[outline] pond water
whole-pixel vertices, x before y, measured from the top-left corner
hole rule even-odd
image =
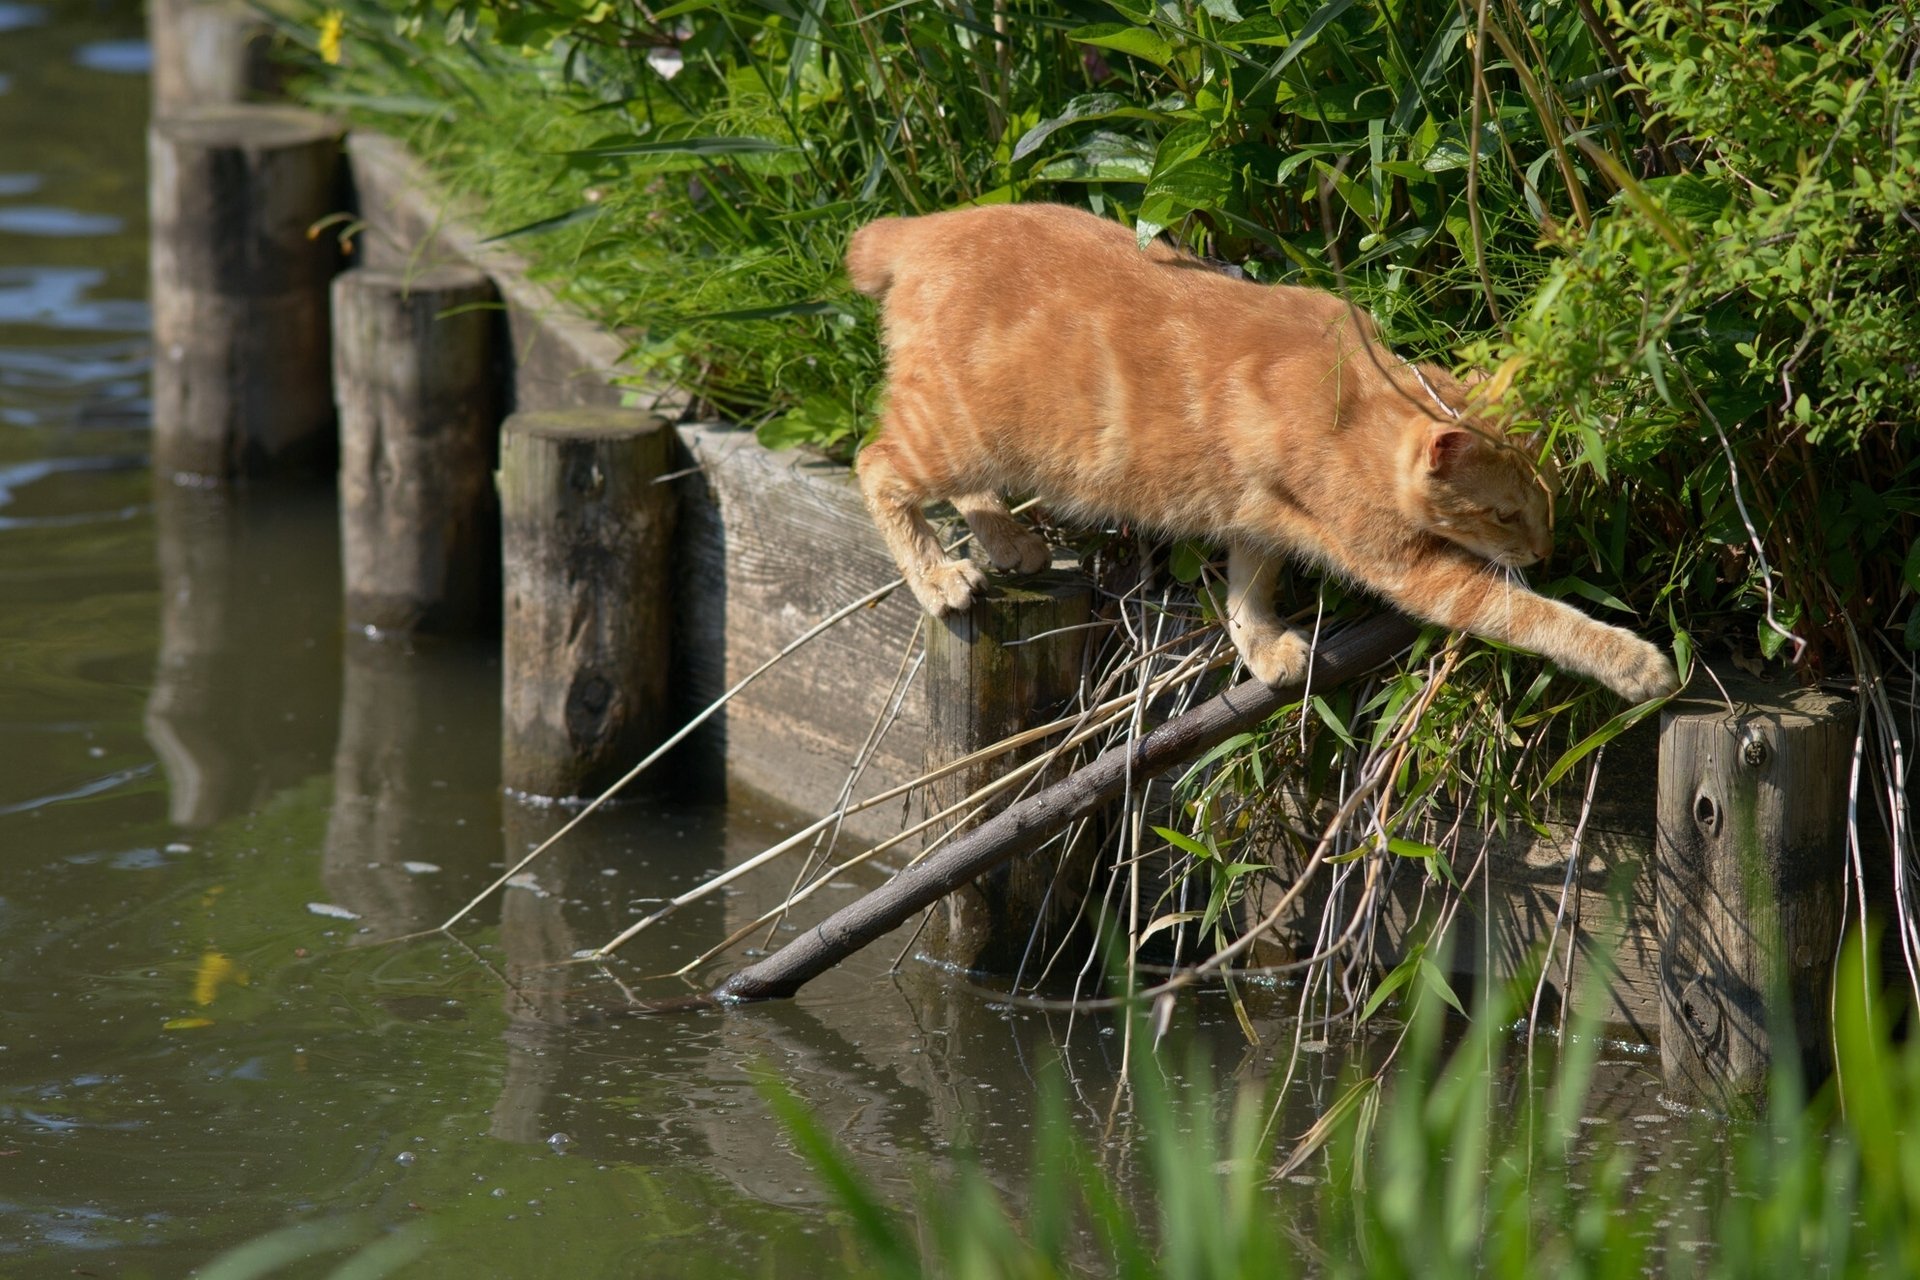
[[[1045,1063],[1064,1061],[1072,1106],[1091,1138],[1113,1129],[1121,1038],[1110,1020],[1014,1008],[963,978],[911,960],[893,969],[904,938],[874,948],[785,1003],[687,1016],[592,1021],[632,989],[654,996],[693,988],[641,979],[697,954],[778,897],[777,876],[685,911],[634,944],[611,971],[562,963],[702,877],[773,842],[796,818],[754,807],[639,802],[599,815],[453,935],[378,945],[441,921],[565,816],[503,801],[498,786],[498,662],[487,650],[405,648],[342,635],[332,492],[257,488],[235,496],[154,482],[147,469],[144,148],[147,61],[138,6],[82,0],[0,6],[0,874],[0,1273],[177,1276],[292,1222],[316,1226],[305,1252],[431,1238],[408,1274],[823,1274],[844,1239],[830,1202],[755,1090],[756,1072],[774,1072],[805,1100],[864,1172],[899,1202],[963,1140],[1014,1204],[1023,1198],[1036,1084]],[[1289,995],[1255,989],[1249,997],[1267,1048],[1247,1049],[1224,1002],[1188,1002],[1161,1054],[1171,1064],[1203,1046],[1219,1067],[1183,1087],[1230,1092],[1237,1077],[1263,1077],[1293,1036],[1275,1011]],[[1653,1094],[1658,1064],[1626,1052],[1609,1062],[1599,1105],[1639,1133],[1667,1124]],[[1334,1095],[1341,1054],[1308,1054],[1279,1129],[1298,1133]]]

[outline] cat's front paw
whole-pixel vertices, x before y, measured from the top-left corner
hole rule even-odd
[[[1235,643],[1250,672],[1258,679],[1270,686],[1282,686],[1296,682],[1305,677],[1311,654],[1311,645],[1305,637],[1296,631],[1244,633],[1235,636]]]
[[[981,527],[974,532],[990,562],[999,570],[1023,574],[1037,573],[1049,567],[1052,561],[1052,550],[1042,536],[1013,524],[1004,530]]]
[[[1637,704],[1669,695],[1680,687],[1680,680],[1674,665],[1666,653],[1650,643],[1633,637],[1622,662],[1604,679],[1608,686],[1630,703]]]
[[[985,574],[968,560],[948,560],[927,567],[921,575],[909,579],[909,584],[916,598],[928,613],[936,617],[966,611],[979,595],[984,594],[988,586]]]

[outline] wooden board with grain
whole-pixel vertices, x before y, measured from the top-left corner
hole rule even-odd
[[[678,694],[683,712],[696,711],[827,616],[897,577],[897,571],[866,514],[856,487],[844,467],[762,448],[749,432],[721,424],[682,425],[681,437],[699,474],[683,479],[681,536],[676,587]],[[720,747],[729,779],[809,813],[825,813],[835,804],[869,737],[898,704],[853,792],[857,800],[919,775],[926,730],[925,702],[917,678],[900,697],[890,696],[920,621],[919,608],[903,590],[845,620],[782,661],[728,706],[721,719]],[[873,841],[900,830],[907,808],[900,803],[850,818],[847,834]]]

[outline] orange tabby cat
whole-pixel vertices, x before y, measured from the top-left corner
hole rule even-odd
[[[1274,572],[1282,555],[1303,556],[1379,593],[1407,614],[1534,651],[1637,702],[1671,692],[1678,684],[1673,664],[1651,643],[1521,587],[1509,571],[1544,558],[1552,542],[1548,486],[1525,454],[1462,420],[1466,390],[1443,369],[1403,365],[1375,342],[1369,324],[1336,296],[1315,290],[1234,281],[1161,244],[1142,252],[1127,228],[1063,205],[992,206],[870,223],[853,236],[846,263],[855,288],[882,300],[890,376],[880,434],[857,459],[865,499],[912,592],[933,615],[965,610],[987,583],[976,566],[946,557],[920,507],[950,499],[995,567],[1031,573],[1050,562],[1046,542],[1011,517],[1002,492],[1034,493],[1069,517],[1127,520],[1172,535],[1225,539],[1229,548],[1228,629],[1251,672],[1273,685],[1303,676],[1311,645],[1273,610]]]

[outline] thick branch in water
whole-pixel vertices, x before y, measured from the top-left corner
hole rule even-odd
[[[1247,680],[1129,743],[1109,749],[1082,770],[1012,806],[791,941],[774,955],[728,977],[713,993],[718,1000],[741,1001],[791,997],[805,983],[887,933],[950,892],[1009,859],[1032,852],[1058,831],[1122,795],[1129,779],[1143,780],[1192,760],[1234,734],[1249,730],[1301,693],[1301,684],[1275,688]],[[1400,652],[1414,637],[1415,625],[1397,614],[1374,617],[1320,643],[1313,654],[1312,687],[1324,690],[1362,675]]]

